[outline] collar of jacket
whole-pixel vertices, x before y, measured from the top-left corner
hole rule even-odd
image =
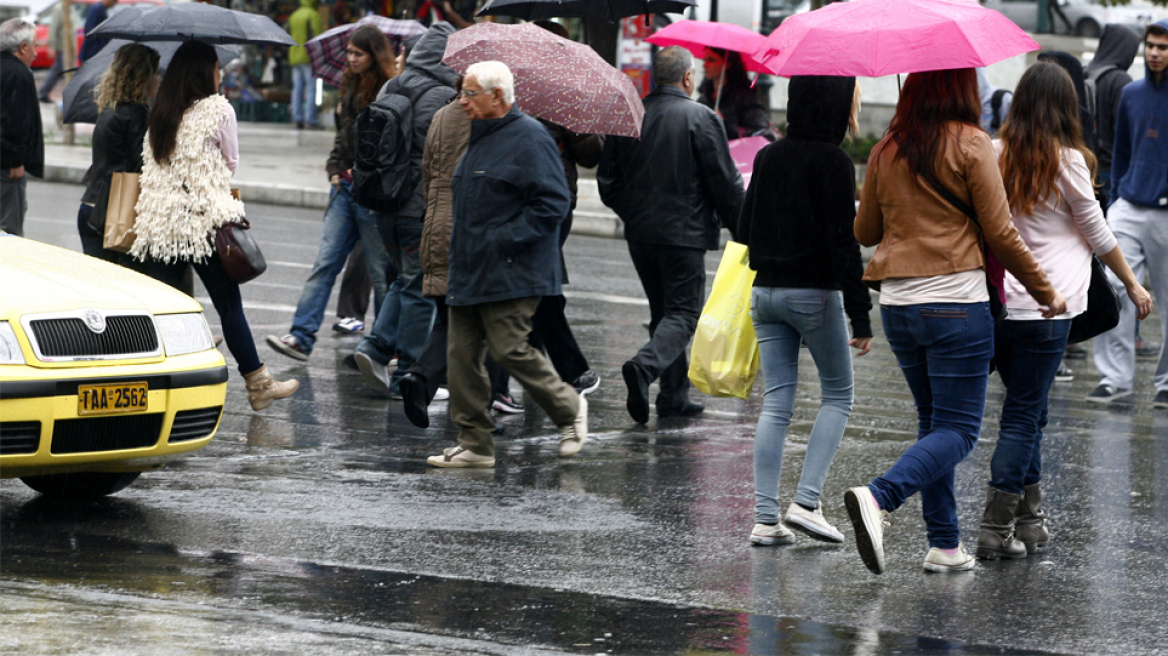
[[[680,88],[682,87],[672,84],[658,85],[651,93],[650,95],[671,95],[687,99],[688,100],[694,100]]]
[[[476,120],[472,122],[471,135],[470,143],[473,143],[511,123],[521,118],[524,114],[519,108],[517,104],[513,104],[508,113],[498,118],[492,119]]]
[[[0,57],[4,58],[8,58],[13,60],[23,65],[24,65],[22,61],[12,53],[7,51],[0,52]]]

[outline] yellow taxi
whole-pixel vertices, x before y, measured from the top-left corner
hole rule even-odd
[[[0,232],[0,479],[17,477],[42,494],[60,497],[85,498],[114,493],[132,482],[139,474],[208,445],[217,430],[224,404],[228,374],[224,356],[217,350],[198,302],[166,285],[125,268],[74,252]]]

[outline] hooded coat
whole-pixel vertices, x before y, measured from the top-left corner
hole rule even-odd
[[[1127,71],[1131,67],[1138,52],[1141,42],[1140,36],[1128,26],[1117,24],[1109,24],[1104,27],[1094,59],[1085,68],[1085,75],[1095,78],[1095,120],[1097,147],[1094,152],[1097,156],[1100,171],[1110,171],[1115,134],[1115,121],[1123,88],[1133,80]]]
[[[762,149],[755,157],[753,175],[735,232],[735,239],[749,246],[751,268],[757,271],[754,286],[843,290],[845,308],[855,338],[872,337],[869,315],[872,306],[868,290],[861,280],[863,273],[859,246],[852,231],[855,217],[855,169],[852,160],[840,146],[848,129],[855,83],[852,77],[792,76],[789,88],[787,137]]]
[[[1073,81],[1079,103],[1079,108],[1083,139],[1086,144],[1093,152],[1097,152],[1098,146],[1095,131],[1095,118],[1087,106],[1086,95],[1085,78],[1081,62],[1071,54],[1061,51],[1042,52],[1038,57],[1039,61],[1045,60],[1054,62],[1067,71]]]
[[[1145,65],[1145,77],[1128,85],[1123,89],[1116,124],[1116,137],[1112,156],[1111,203],[1120,196],[1134,205],[1159,209],[1168,209],[1168,73],[1162,76],[1158,83],[1153,81],[1152,71]],[[1168,18],[1155,23],[1168,30]]]

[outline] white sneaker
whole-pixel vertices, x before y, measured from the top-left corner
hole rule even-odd
[[[364,322],[356,318],[346,317],[334,323],[332,327],[334,331],[342,333],[356,333],[363,332],[365,328]]]
[[[445,401],[450,399],[450,393],[448,389],[443,387],[439,387],[436,391],[432,401]]]
[[[426,459],[430,465],[441,468],[494,468],[496,460],[493,456],[485,456],[477,454],[460,446],[445,449],[441,455],[432,456]]]
[[[560,457],[570,457],[576,455],[587,440],[587,418],[588,406],[586,398],[582,394],[579,398],[579,406],[577,416],[573,424],[560,428]]]
[[[844,535],[829,523],[825,519],[820,508],[813,510],[808,510],[796,503],[791,503],[782,521],[787,527],[799,531],[816,540],[839,544],[844,542]]]
[[[791,531],[781,524],[777,524],[773,526],[769,525],[756,523],[753,528],[749,539],[752,544],[767,546],[793,544],[795,536]]]
[[[875,574],[882,574],[885,569],[885,562],[882,538],[885,514],[881,510],[867,485],[847,489],[844,496],[845,505],[852,523],[859,553],[865,565]]]
[[[390,375],[387,366],[379,363],[366,354],[356,350],[354,354],[355,361],[366,383],[385,393],[390,392]]]
[[[975,559],[965,550],[963,545],[959,545],[957,553],[950,556],[940,549],[934,547],[930,549],[924,561],[923,567],[925,571],[935,572],[967,571],[975,568]]]

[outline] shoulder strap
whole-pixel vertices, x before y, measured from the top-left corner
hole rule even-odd
[[[947,188],[934,178],[929,177],[928,180],[934,189],[951,204],[966,215],[973,222],[980,232],[982,231],[979,219],[975,209],[960,199]]]

